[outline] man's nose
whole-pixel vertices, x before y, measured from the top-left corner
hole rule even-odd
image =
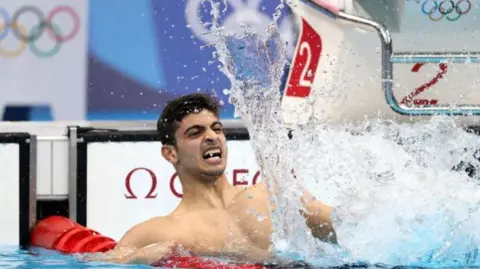
[[[205,141],[208,143],[213,143],[217,142],[218,138],[218,134],[214,131],[213,130],[209,130],[206,132]]]

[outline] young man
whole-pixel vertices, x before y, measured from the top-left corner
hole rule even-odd
[[[184,96],[170,102],[164,109],[157,126],[163,144],[161,151],[162,157],[173,165],[181,182],[183,190],[183,197],[179,205],[170,215],[151,219],[135,226],[128,231],[109,255],[108,261],[120,263],[140,263],[151,264],[181,249],[201,255],[227,255],[259,261],[272,257],[270,238],[272,231],[271,213],[268,206],[270,194],[264,184],[260,183],[248,188],[230,185],[224,173],[226,168],[228,151],[223,126],[219,119],[217,101],[206,95],[198,93]],[[331,209],[306,193],[303,200],[305,208],[304,215],[313,235],[319,239],[336,243],[336,238],[330,217]],[[257,213],[266,217],[262,222],[257,219]]]

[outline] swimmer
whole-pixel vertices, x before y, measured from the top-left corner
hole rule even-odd
[[[117,263],[133,263],[152,264],[171,255],[182,255],[176,252],[186,251],[201,256],[219,256],[244,259],[251,261],[265,261],[273,258],[271,236],[273,227],[269,208],[270,194],[265,185],[261,183],[248,187],[230,185],[225,174],[228,151],[224,129],[218,115],[218,101],[206,94],[196,93],[178,98],[168,103],[158,121],[157,128],[162,141],[161,156],[172,164],[182,185],[183,197],[177,208],[170,215],[153,218],[130,228],[117,244],[116,248],[109,252],[105,256],[89,259]],[[336,237],[331,218],[331,209],[306,191],[302,200],[305,210],[302,214],[313,235],[318,239],[336,244]],[[262,221],[258,220],[257,214],[264,217]]]

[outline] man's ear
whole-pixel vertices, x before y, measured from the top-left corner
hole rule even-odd
[[[174,146],[168,145],[162,145],[162,150],[161,148],[162,155],[167,161],[174,165],[176,164],[178,160],[177,157],[177,152]]]

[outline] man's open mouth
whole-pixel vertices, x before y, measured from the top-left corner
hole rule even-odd
[[[221,159],[221,150],[220,148],[216,148],[214,149],[210,149],[204,152],[203,157],[206,160],[216,160]]]

